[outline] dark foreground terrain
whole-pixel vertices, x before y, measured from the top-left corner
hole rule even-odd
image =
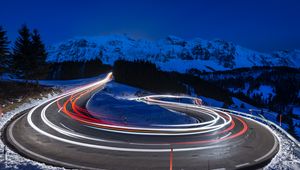
[[[28,102],[29,99],[36,99],[41,98],[46,95],[55,91],[57,91],[52,88],[48,87],[44,87],[37,84],[28,83],[16,82],[0,81],[0,109],[3,111],[0,111],[4,113],[13,109],[23,103]]]

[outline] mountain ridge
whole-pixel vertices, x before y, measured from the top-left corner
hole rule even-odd
[[[218,39],[209,41],[200,38],[196,38],[189,40],[185,40],[175,36],[168,36],[163,39],[152,41],[145,39],[134,39],[125,35],[105,35],[107,36],[91,37],[79,37],[47,47],[49,55],[47,59],[48,62],[86,61],[97,59],[99,59],[105,64],[112,65],[117,59],[124,59],[129,61],[138,60],[146,60],[154,63],[163,70],[168,71],[186,72],[187,71],[194,68],[202,71],[219,71],[245,67],[260,66],[285,66],[299,68],[300,66],[300,50],[284,50],[271,53],[271,54],[259,52],[242,47],[233,43]]]

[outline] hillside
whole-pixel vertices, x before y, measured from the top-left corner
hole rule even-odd
[[[136,40],[124,35],[107,35],[109,36],[76,38],[57,44],[48,47],[49,57],[48,55],[47,61],[52,63],[72,61],[87,61],[95,59],[99,59],[105,64],[111,65],[118,59],[132,60],[141,59],[153,62],[159,66],[161,70],[168,71],[175,71],[183,73],[193,68],[203,71],[219,71],[228,70],[236,68],[259,66],[286,66],[300,68],[300,50],[280,51],[274,52],[270,54],[257,52],[223,40],[215,40],[209,41],[197,38],[190,40],[186,40],[173,36],[169,36],[164,39],[155,41],[151,41],[144,39],[140,39]]]

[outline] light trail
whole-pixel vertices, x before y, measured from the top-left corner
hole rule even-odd
[[[167,128],[150,128],[134,127],[110,124],[111,123],[101,123],[104,121],[100,119],[94,119],[89,117],[85,115],[80,112],[81,109],[77,110],[76,108],[80,108],[76,104],[80,97],[84,96],[86,94],[90,92],[88,91],[85,92],[80,94],[75,98],[73,102],[72,101],[75,95],[71,95],[70,99],[65,102],[63,106],[63,112],[72,118],[82,123],[102,129],[107,131],[124,133],[128,134],[143,135],[190,135],[197,134],[206,133],[218,130],[226,126],[231,123],[232,119],[230,115],[225,112],[222,113],[229,117],[228,120],[222,117],[216,112],[199,106],[191,105],[182,105],[178,103],[170,102],[161,102],[157,100],[151,100],[150,102],[156,101],[155,102],[165,106],[174,106],[178,107],[178,105],[185,108],[189,107],[190,110],[196,111],[200,114],[204,114],[210,116],[213,120],[202,122],[195,124],[185,124],[172,126],[164,125],[153,125],[158,126],[169,127]],[[68,110],[67,107],[70,102],[75,114]],[[143,99],[148,99],[155,96],[146,96],[148,97],[136,99],[137,101],[141,101]],[[215,125],[220,118],[224,122],[219,124]],[[171,98],[172,96],[168,95],[167,97]],[[96,88],[93,86],[92,90]],[[162,98],[162,95],[158,96]],[[177,95],[176,98],[180,98]],[[171,128],[175,126],[177,128]],[[184,128],[178,128],[180,127],[186,127]],[[193,109],[196,108],[197,110]]]
[[[149,127],[141,127],[123,123],[113,117],[109,117],[104,113],[92,113],[84,107],[87,99],[112,79],[111,72],[102,80],[69,91],[49,100],[44,102],[30,110],[28,114],[17,119],[17,121],[26,122],[29,126],[24,127],[34,132],[33,135],[38,134],[36,138],[51,140],[51,146],[56,143],[58,147],[69,151],[72,150],[72,154],[91,152],[100,156],[104,153],[110,156],[117,155],[130,155],[129,160],[132,153],[148,153],[155,157],[158,155],[162,157],[170,154],[170,167],[174,168],[174,165],[178,165],[177,159],[181,159],[179,152],[183,152],[187,157],[184,162],[188,165],[190,160],[197,159],[192,155],[204,155],[201,161],[205,163],[212,152],[221,153],[234,152],[231,156],[236,158],[232,160],[239,160],[238,154],[244,155],[250,150],[242,149],[240,154],[237,148],[242,148],[253,144],[253,138],[257,134],[267,134],[271,132],[270,139],[276,141],[273,143],[265,143],[263,146],[268,148],[264,151],[258,150],[260,154],[253,153],[251,159],[244,157],[239,161],[233,162],[231,166],[224,165],[224,167],[231,169],[249,167],[255,164],[260,164],[272,157],[278,148],[279,143],[276,136],[268,126],[246,117],[242,114],[232,114],[230,110],[199,105],[202,101],[194,97],[166,95],[153,95],[130,99],[138,102],[142,102],[152,105],[157,105],[167,109],[187,114],[192,116],[199,120],[199,123],[167,125],[161,124],[153,124]],[[44,159],[43,154],[50,151],[40,153],[39,149],[32,153],[25,140],[20,140],[18,135],[14,135],[13,131],[18,131],[20,128],[14,128],[16,121],[7,130],[11,140],[16,147],[30,154]],[[186,99],[199,102],[183,103],[177,102],[177,100]],[[252,134],[254,127],[261,130]],[[67,154],[66,158],[78,159]],[[220,162],[224,161],[228,159],[227,155]],[[111,157],[110,163],[117,158]],[[54,159],[47,159],[54,163]],[[261,141],[256,139],[256,143]]]
[[[105,79],[76,89],[49,101],[44,103],[49,103],[41,110],[41,119],[50,128],[60,133],[70,137],[79,138],[110,143],[120,143],[116,141],[100,139],[91,137],[71,131],[69,128],[60,127],[51,122],[46,116],[47,110],[50,106],[59,101],[70,96],[66,101],[63,106],[59,105],[58,109],[74,119],[92,128],[106,131],[113,132],[137,135],[160,135],[164,136],[177,135],[186,135],[205,134],[216,131],[225,127],[231,123],[230,127],[214,134],[207,134],[209,135],[213,135],[227,132],[234,128],[235,124],[231,116],[227,113],[219,110],[211,109],[196,105],[165,101],[154,99],[157,98],[181,98],[181,96],[163,95],[154,95],[133,99],[135,100],[163,106],[175,107],[181,107],[209,116],[212,120],[201,122],[194,124],[186,124],[170,126],[167,128],[150,128],[132,127],[115,125],[100,123],[89,117],[80,113],[80,111],[88,112],[83,109],[78,109],[76,102],[83,96],[98,87],[103,85],[111,80],[111,72]],[[61,139],[50,134],[37,127],[32,120],[32,114],[38,108],[36,107],[29,112],[27,119],[31,127],[32,127],[39,132],[44,134],[49,137],[64,141],[66,142],[66,139]],[[231,132],[229,135],[220,139],[196,141],[192,141],[191,143],[198,143],[217,142],[230,138]],[[72,108],[77,109],[75,114],[68,110],[67,106],[70,101]],[[246,131],[242,131],[234,135],[236,136],[242,135]],[[185,96],[183,98],[195,100],[194,98]],[[180,142],[176,144],[187,144],[190,142],[180,143]],[[244,124],[245,127],[248,126]]]

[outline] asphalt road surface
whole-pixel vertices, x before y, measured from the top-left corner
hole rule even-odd
[[[140,102],[146,102],[189,114],[199,120],[198,124],[169,127],[161,125],[151,128],[143,128],[130,126],[123,122],[118,122],[104,114],[102,119],[96,118],[85,109],[86,102],[96,91],[101,90],[106,83],[112,79],[110,74],[104,80],[72,90],[31,109],[9,123],[5,130],[5,138],[8,145],[19,153],[31,159],[49,164],[68,168],[91,169],[211,169],[254,169],[261,168],[271,161],[278,151],[279,147],[278,139],[268,127],[258,122],[207,107],[161,101],[157,98],[148,98],[139,99]]]

